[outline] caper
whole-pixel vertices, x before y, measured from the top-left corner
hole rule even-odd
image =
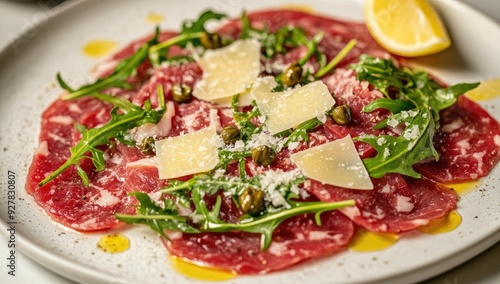
[[[240,131],[237,127],[230,125],[224,127],[220,135],[223,140],[225,144],[229,144],[234,143],[239,140],[241,139],[240,136]]]
[[[192,91],[191,87],[185,84],[181,84],[177,83],[176,85],[175,83],[172,89],[173,100],[176,102],[180,103],[184,103],[189,102],[192,96]]]
[[[291,65],[283,72],[282,78],[281,76],[281,81],[284,86],[290,87],[295,85],[301,82],[302,80],[302,76],[303,70],[301,66],[296,63],[295,63]]]
[[[261,212],[264,206],[264,192],[260,190],[251,188],[247,188],[242,191],[238,197],[239,204],[242,211],[251,215],[256,215]]]
[[[214,49],[222,47],[223,45],[222,39],[219,34],[215,33],[203,33],[200,39],[201,44],[207,49]]]
[[[335,107],[331,112],[331,116],[334,121],[338,124],[340,125],[344,125],[348,124],[351,120],[351,108],[347,105],[342,105]]]
[[[275,151],[270,147],[263,145],[262,146],[258,146],[252,149],[252,158],[255,164],[260,165],[267,166],[273,163],[276,157]]]
[[[140,148],[141,152],[146,155],[150,155],[155,153],[155,138],[150,136],[145,138],[141,141]]]
[[[116,153],[117,149],[116,142],[114,139],[112,142],[111,140],[108,146],[108,153],[111,157],[112,156]]]

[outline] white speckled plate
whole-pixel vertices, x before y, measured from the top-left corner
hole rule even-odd
[[[98,283],[200,283],[173,272],[159,239],[146,227],[136,227],[121,231],[132,240],[130,250],[120,254],[106,254],[97,249],[96,244],[103,233],[79,234],[65,229],[51,221],[24,192],[26,173],[37,143],[41,113],[61,92],[54,84],[55,73],[60,71],[76,85],[87,81],[91,69],[98,61],[84,56],[81,50],[84,44],[95,39],[116,40],[122,45],[153,30],[153,25],[145,19],[152,12],[164,15],[163,28],[178,28],[184,18],[194,18],[208,6],[238,16],[243,6],[248,10],[282,6],[287,0],[272,1],[260,0],[167,1],[163,0],[135,1],[76,1],[23,36],[0,53],[0,123],[1,163],[0,231],[7,236],[7,171],[15,172],[17,189],[16,234],[18,248],[36,261],[62,275],[79,282]],[[464,220],[459,228],[447,234],[431,235],[412,233],[387,250],[369,253],[357,253],[346,251],[324,259],[304,263],[286,271],[263,276],[237,277],[227,283],[304,283],[415,282],[431,277],[466,261],[500,240],[500,167],[496,167],[490,175],[482,181],[479,189],[461,198],[458,209]],[[436,0],[432,1],[443,16],[452,36],[454,44],[452,48],[440,54],[420,59],[417,63],[432,71],[449,83],[500,78],[500,28],[483,16],[455,1]],[[362,21],[362,1],[304,0],[305,6],[323,14],[358,21]],[[496,118],[500,120],[500,100],[481,102]]]

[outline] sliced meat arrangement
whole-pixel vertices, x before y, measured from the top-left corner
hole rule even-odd
[[[273,241],[270,247],[265,251],[261,251],[261,237],[257,234],[233,232],[223,233],[184,234],[170,242],[166,241],[166,245],[172,254],[180,257],[244,274],[260,274],[283,269],[305,260],[330,254],[345,248],[354,234],[354,226],[350,220],[338,212],[324,212],[321,217],[323,226],[318,227],[314,220],[314,216],[300,216],[291,218],[280,224],[273,234]]]
[[[476,103],[462,96],[455,105],[441,112],[440,130],[434,138],[439,160],[419,163],[413,168],[424,176],[418,180],[390,172],[381,178],[371,178],[373,190],[358,190],[325,184],[316,180],[304,178],[292,199],[296,201],[321,201],[327,203],[354,199],[355,205],[321,213],[321,227],[315,221],[315,214],[297,214],[279,224],[273,232],[271,246],[262,251],[262,235],[251,232],[232,231],[226,232],[168,233],[172,240],[163,239],[170,253],[179,257],[243,274],[260,274],[283,269],[306,260],[331,254],[347,247],[357,228],[364,228],[373,232],[403,232],[412,230],[444,216],[457,207],[457,196],[449,189],[439,184],[474,180],[486,175],[500,161],[500,125]],[[44,186],[38,185],[45,177],[60,167],[71,155],[70,148],[78,143],[83,135],[74,128],[75,123],[89,128],[102,126],[110,120],[112,106],[92,96],[68,101],[59,99],[47,108],[42,117],[39,145],[29,170],[26,189],[36,202],[53,220],[72,229],[84,232],[109,229],[122,224],[115,217],[116,213],[135,214],[138,202],[129,192],[142,192],[158,197],[160,189],[176,182],[160,179],[155,151],[143,151],[139,145],[148,138],[168,139],[195,132],[215,124],[219,134],[224,127],[237,124],[230,107],[193,98],[181,103],[173,100],[173,89],[179,87],[191,89],[203,78],[203,71],[195,60],[178,64],[163,64],[155,68],[146,59],[128,80],[131,88],[125,89],[114,87],[102,91],[129,100],[135,105],[151,104],[153,108],[159,108],[158,85],[163,88],[167,109],[159,123],[142,125],[128,132],[136,141],[136,145],[129,145],[118,139],[110,139],[110,145],[100,146],[106,163],[104,171],[96,171],[91,159],[83,159],[79,165],[88,175],[89,185],[85,186],[75,167],[71,167]],[[251,155],[229,161],[225,174],[231,177],[245,174],[250,177],[278,172],[298,172],[298,167],[291,161],[291,155],[306,149],[350,136],[360,157],[369,158],[378,154],[372,145],[355,140],[358,136],[368,135],[395,134],[386,130],[373,127],[391,115],[389,111],[380,109],[367,113],[362,109],[373,101],[384,97],[383,93],[367,82],[358,80],[356,72],[348,66],[358,61],[360,55],[367,54],[381,58],[398,60],[380,47],[371,37],[363,24],[345,22],[296,11],[266,11],[247,14],[253,28],[265,28],[272,32],[286,26],[298,27],[311,37],[321,32],[325,34],[318,45],[318,51],[325,55],[328,61],[335,57],[351,39],[357,39],[357,45],[340,61],[335,70],[320,79],[335,101],[335,106],[346,105],[350,107],[350,123],[342,125],[327,117],[307,132],[308,140],[280,146],[274,164],[257,164]],[[289,48],[287,53],[261,59],[261,75],[277,76],[309,51],[303,46]],[[237,223],[245,216],[235,199],[229,194],[221,194],[223,200],[220,210],[221,221]],[[107,77],[119,61],[132,55],[152,36],[148,36],[131,44],[115,55],[101,75]],[[242,25],[241,20],[231,20],[219,29],[219,35],[236,39],[241,35]],[[320,60],[314,57],[304,65],[312,75],[318,69]],[[169,50],[169,56],[186,55],[193,51],[175,46]],[[160,34],[160,41],[175,37],[177,32],[165,32]],[[265,144],[278,138],[263,135],[258,142]],[[200,214],[192,204],[182,209],[191,214]],[[251,118],[256,127],[264,124],[261,116]],[[177,178],[183,182],[191,178],[193,174]],[[237,111],[250,111],[253,106],[244,106]],[[210,204],[210,210],[216,207],[214,199]],[[188,224],[196,227],[196,221]]]

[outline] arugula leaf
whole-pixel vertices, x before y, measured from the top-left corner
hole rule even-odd
[[[255,118],[260,116],[261,114],[255,101],[252,101],[252,110],[245,112],[238,111],[239,94],[232,97],[231,106],[234,120],[236,125],[239,129],[241,134],[241,139],[246,142],[251,138],[253,134],[259,133],[262,129],[262,126],[256,126],[250,121]]]
[[[171,46],[184,44],[192,40],[199,39],[205,32],[196,32],[198,33],[180,34],[160,43],[156,44],[152,46],[148,49],[148,55],[153,67],[158,67],[161,62],[168,60],[166,57],[168,50]]]
[[[101,100],[102,101],[108,102],[112,104],[116,107],[127,112],[141,109],[139,106],[135,105],[126,99],[121,97],[118,97],[111,95],[99,93],[93,93],[89,95],[92,96]]]
[[[189,42],[193,46],[202,46],[200,39],[207,32],[204,26],[210,20],[219,20],[228,16],[224,14],[218,13],[208,10],[199,16],[198,20],[188,20],[183,22],[180,34],[167,40],[150,47],[149,50],[149,57],[152,64],[155,67],[159,66],[162,61],[169,61],[166,55],[170,47],[176,45],[185,48]]]
[[[230,192],[234,195],[237,195],[246,188],[250,187],[256,189],[260,188],[259,177],[255,177],[247,179],[245,178],[232,177],[224,176],[216,178],[207,174],[200,175],[197,175],[185,182],[179,181],[171,181],[171,184],[165,188],[160,189],[165,193],[170,194],[177,191],[186,190],[191,192],[195,190],[201,191],[210,195],[214,194],[221,189],[225,191]]]
[[[226,169],[228,165],[231,161],[238,160],[244,160],[244,158],[249,157],[253,154],[252,153],[251,150],[236,151],[228,150],[219,150],[218,155],[220,161],[218,166],[216,167],[219,168]]]
[[[305,33],[301,28],[289,26],[285,26],[274,32],[270,32],[268,28],[258,29],[253,27],[245,13],[241,15],[242,28],[240,37],[243,39],[251,38],[256,39],[261,43],[261,48],[264,56],[271,59],[274,55],[286,53],[289,49],[304,45],[308,48],[308,54],[305,59],[302,60],[300,65],[303,65],[311,55],[316,54],[317,49],[316,46],[324,34],[318,34],[311,40],[308,39]]]
[[[356,71],[358,79],[367,81],[380,91],[388,98],[390,98],[389,93],[389,88],[392,87],[403,91],[406,87],[412,87],[414,84],[413,80],[411,81],[407,81],[408,76],[404,71],[399,69],[395,66],[393,61],[367,55],[360,55],[360,62],[350,67]]]
[[[151,40],[144,44],[131,56],[119,62],[112,74],[105,78],[101,78],[95,81],[94,83],[82,86],[74,91],[63,79],[60,73],[57,74],[57,80],[62,88],[68,91],[69,93],[62,96],[63,100],[76,99],[110,87],[119,87],[129,89],[132,87],[125,81],[131,76],[135,75],[138,67],[148,56],[149,48],[157,42],[159,33],[159,29],[157,28],[154,36]]]
[[[265,175],[258,175],[250,177],[246,175],[234,176],[220,176],[205,174],[201,174],[195,176],[189,180],[183,182],[175,180],[170,181],[170,185],[160,190],[163,192],[169,194],[181,191],[187,191],[192,193],[197,190],[201,196],[207,195],[215,195],[220,189],[233,196],[239,196],[246,188],[258,189],[263,190],[266,194],[267,188],[265,187],[269,186],[269,178],[266,178]],[[305,178],[302,174],[297,174],[285,181],[283,180],[278,182],[274,181],[272,183],[273,191],[282,195],[282,197],[288,201],[291,198],[298,198],[298,186],[305,182]],[[278,209],[282,207],[290,208],[290,204],[284,204],[274,205],[269,201],[266,208],[271,209]]]
[[[290,133],[285,141],[284,146],[287,146],[289,143],[303,141],[308,142],[309,140],[308,132],[312,131],[312,130],[318,126],[323,124],[318,118],[314,118],[309,120],[308,120],[300,124]]]
[[[192,21],[190,20],[186,21],[182,24],[181,35],[187,35],[194,34],[202,32],[207,32],[205,28],[205,23],[211,20],[220,20],[227,17],[227,15],[220,13],[218,13],[208,10],[201,14],[197,20]],[[190,42],[195,46],[200,46],[201,44],[200,39],[194,39]],[[187,41],[179,44],[182,48],[186,47]]]
[[[189,191],[195,208],[195,214],[188,217],[197,220],[192,222],[199,227],[194,228],[186,217],[178,215],[174,205],[170,203],[165,204],[163,208],[153,202],[147,194],[141,193],[133,193],[138,199],[141,204],[136,215],[116,214],[117,218],[129,224],[146,224],[161,235],[166,237],[163,232],[164,229],[175,230],[190,233],[240,231],[262,234],[261,250],[265,250],[270,246],[272,239],[272,234],[279,224],[291,217],[314,212],[317,225],[321,227],[320,214],[324,212],[355,205],[354,200],[347,200],[339,202],[297,202],[289,199],[293,194],[288,195],[287,200],[291,206],[274,211],[268,211],[257,217],[244,216],[244,220],[238,223],[228,223],[219,218],[222,201],[221,196],[217,196],[216,201],[210,210],[206,205],[204,200],[205,194],[213,195],[221,189],[225,191],[230,191],[232,195],[236,195],[247,187],[260,188],[258,176],[247,179],[226,177],[215,178],[208,175],[199,175],[185,182],[173,181],[169,187],[162,189],[164,193],[170,194],[180,191]],[[299,176],[292,184],[302,183],[305,179]],[[288,188],[292,185],[282,185]]]
[[[215,232],[240,231],[262,234],[261,246],[261,250],[265,251],[270,245],[272,241],[272,235],[275,229],[285,220],[294,216],[310,213],[316,213],[316,224],[321,227],[319,216],[322,212],[336,210],[344,207],[356,205],[354,200],[347,200],[339,202],[294,202],[291,208],[267,213],[258,217],[249,219],[239,223],[227,223],[218,218],[220,209],[221,199],[218,195],[216,203],[212,210],[208,210],[199,191],[195,190],[192,195],[193,201],[197,210],[204,218],[201,224],[202,231]]]
[[[133,192],[129,194],[133,196],[140,202],[140,206],[137,209],[137,215],[132,215],[116,213],[114,214],[117,219],[129,224],[143,224],[147,225],[161,236],[167,239],[169,239],[164,230],[174,230],[189,233],[199,233],[200,231],[192,226],[186,221],[190,220],[185,216],[180,216],[174,201],[167,198],[163,199],[163,207],[160,206],[151,200],[151,199],[147,194],[140,192]]]
[[[376,157],[363,159],[363,161],[371,177],[379,178],[390,172],[401,174],[420,179],[420,175],[411,168],[414,164],[432,157],[437,161],[439,156],[433,145],[433,138],[437,130],[434,121],[433,117],[429,109],[425,107],[412,111],[417,112],[414,116],[410,115],[401,115],[406,112],[401,112],[382,122],[375,127],[380,128],[387,126],[387,122],[391,120],[408,125],[400,136],[383,135],[379,136],[375,136],[371,135],[358,137],[357,140],[368,143],[373,146],[378,153]]]
[[[462,83],[454,85],[444,89],[440,89],[436,90],[436,96],[432,97],[431,106],[435,109],[443,110],[453,105],[456,101],[459,96],[477,87],[481,83],[478,82],[474,83]]]
[[[385,98],[381,98],[371,102],[371,103],[363,108],[364,113],[365,112],[371,112],[377,109],[384,108],[388,110],[392,113],[394,114],[398,113],[402,111],[407,111],[412,109],[416,107],[415,106],[412,102],[403,100]]]
[[[134,109],[122,114],[118,114],[118,108],[114,108],[111,112],[111,118],[108,123],[98,128],[93,128],[86,130],[82,133],[82,139],[74,146],[70,148],[71,156],[66,162],[40,182],[39,186],[45,185],[72,165],[76,165],[78,173],[82,179],[85,186],[88,186],[88,178],[85,172],[80,168],[79,164],[80,160],[86,158],[91,159],[97,171],[103,171],[105,163],[102,151],[96,148],[101,145],[105,145],[110,143],[110,139],[115,138],[125,140],[125,132],[129,130],[147,123],[152,123],[156,124],[162,117],[164,109],[156,110],[151,109],[149,102],[145,104],[145,109],[139,108]],[[86,156],[89,151],[93,156]]]
[[[439,112],[453,105],[460,95],[478,86],[478,83],[462,83],[447,88],[443,88],[423,71],[414,71],[407,68],[398,69],[391,60],[378,58],[366,55],[361,55],[360,62],[351,66],[357,73],[358,79],[367,81],[385,94],[386,98],[376,100],[364,107],[363,111],[370,112],[379,109],[387,109],[393,114],[375,126],[377,130],[388,126],[392,127],[401,126],[405,127],[400,136],[385,135],[377,136],[369,135],[357,137],[356,140],[368,143],[377,150],[377,156],[363,160],[363,161],[371,177],[379,178],[388,173],[398,173],[420,179],[420,175],[412,169],[413,165],[419,162],[429,159],[439,160],[439,156],[433,144],[433,139],[439,128]],[[395,96],[394,100],[391,95]]]

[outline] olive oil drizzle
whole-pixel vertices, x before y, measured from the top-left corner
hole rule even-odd
[[[476,181],[465,182],[459,183],[447,184],[443,184],[444,186],[449,188],[454,191],[457,195],[462,196],[463,196],[475,190],[481,183],[482,182],[478,180]]]
[[[102,237],[97,244],[98,248],[105,252],[113,254],[116,253],[120,253],[125,251],[129,249],[130,245],[130,243],[129,239],[125,236],[121,234],[113,233],[115,234],[109,234]]]
[[[118,46],[118,42],[111,40],[106,40],[100,39],[102,40],[93,40],[87,43],[83,48],[83,52],[86,56],[95,58],[102,57],[109,54],[111,52]]]
[[[365,229],[359,229],[356,233],[349,245],[349,250],[356,252],[369,252],[383,250],[388,248],[395,244],[399,240],[399,236],[394,233],[377,233],[371,232]]]
[[[161,14],[152,12],[148,14],[146,19],[148,23],[158,24],[164,21],[164,16]]]
[[[455,210],[454,210],[442,218],[432,221],[427,225],[418,228],[419,231],[426,234],[439,234],[446,233],[452,231],[458,227],[462,223],[462,218],[460,214]]]
[[[237,276],[235,272],[214,267],[200,265],[183,259],[175,256],[171,256],[170,261],[172,266],[177,272],[190,278],[199,280],[208,281],[223,281],[231,279]]]

